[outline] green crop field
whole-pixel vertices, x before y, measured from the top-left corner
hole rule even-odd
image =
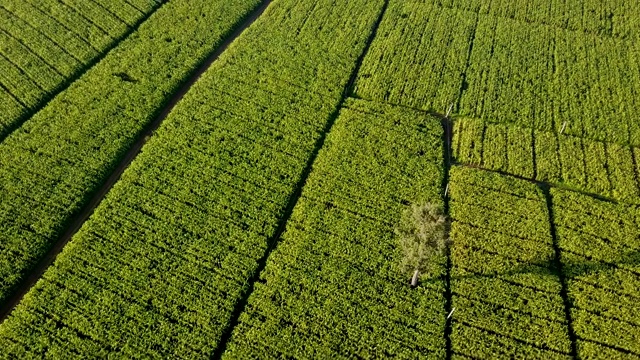
[[[550,359],[640,359],[640,2],[636,0],[529,0],[0,0],[0,359],[160,358],[165,359]]]

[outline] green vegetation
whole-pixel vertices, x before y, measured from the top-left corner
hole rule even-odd
[[[576,1],[569,5],[539,0],[528,3],[499,1],[442,1],[424,2],[391,0],[387,15],[358,76],[356,93],[358,97],[444,113],[452,103],[457,114],[497,123],[508,123],[537,130],[559,132],[566,123],[566,134],[614,143],[640,145],[640,126],[634,117],[640,110],[640,65],[637,56],[639,10],[620,1],[608,2],[595,0],[585,4]]]
[[[639,102],[633,94],[640,89],[640,72],[627,73],[627,69],[638,69],[638,64],[629,50],[636,41],[597,35],[580,31],[560,29],[501,17],[480,16],[466,74],[467,87],[460,98],[460,113],[492,122],[509,123],[544,131],[560,131],[565,122],[567,127],[564,133],[598,140],[626,144],[640,144],[640,132],[633,115],[638,112]]]
[[[7,0],[0,5],[0,110],[0,140],[24,117],[40,107],[64,85],[85,70],[91,63],[128,33],[133,27],[158,7],[159,2],[150,0],[127,1],[123,0],[114,0],[97,2],[89,1],[65,1],[43,0],[39,1]]]
[[[451,281],[452,305],[455,309],[452,319],[451,349],[455,355],[478,358],[506,357],[513,358],[570,358],[571,347],[555,256],[547,206],[543,193],[535,184],[501,175],[471,168],[453,167],[450,172],[451,262]]]
[[[8,357],[68,356],[75,353],[88,357],[96,356],[206,358],[215,350],[234,310],[268,245],[321,134],[341,101],[343,92],[382,7],[382,1],[351,1],[342,3],[289,0],[272,3],[263,15],[230,46],[175,108],[88,221],[67,246],[41,280],[0,327],[0,346]],[[210,11],[215,7],[204,2],[199,5]],[[207,23],[219,14],[207,14]],[[188,13],[193,13],[193,3],[189,0]]]
[[[113,169],[121,157],[163,106],[165,102],[197,65],[222,42],[225,36],[259,2],[235,1],[193,1],[177,0],[166,4],[118,47],[0,144],[0,231],[0,304],[4,301],[13,288],[60,234],[72,216],[78,212]],[[127,81],[120,73],[136,81]]]
[[[638,300],[638,288],[640,288],[640,215],[637,208],[598,200],[582,195],[558,189],[552,189],[554,218],[564,271],[568,282],[568,295],[571,306],[571,315],[577,338],[578,358],[601,358],[616,359],[640,357],[640,306]]]
[[[402,210],[410,202],[420,203],[440,199],[443,173],[441,129],[439,120],[411,110],[359,100],[349,100],[343,108],[320,153],[282,238],[269,258],[235,330],[224,358],[236,359],[290,357],[301,358],[441,358],[445,357],[444,256],[434,258],[433,266],[426,269],[417,288],[410,289],[405,276],[398,272],[395,254],[400,253],[393,227],[400,223]]]
[[[571,30],[577,32],[598,35],[605,37],[628,38],[632,39],[640,35],[638,24],[640,20],[640,9],[634,4],[624,0],[601,0],[567,1],[558,2],[547,0],[530,0],[525,2],[500,0],[488,2],[483,0],[436,0],[432,2],[445,7],[475,12],[501,18],[515,19],[526,24],[533,23],[547,25],[555,28]]]
[[[272,0],[3,0],[0,6],[0,318],[0,359],[139,358],[232,359],[396,358],[473,359],[514,358],[539,359],[640,358],[640,123],[640,5],[628,0]]]
[[[454,10],[434,5],[429,2],[391,0],[385,16],[363,64],[356,82],[355,96],[366,99],[428,110],[443,112],[457,99],[466,63],[466,55],[477,17],[475,13]]]
[[[634,154],[639,149],[625,146],[566,135],[498,124],[493,124],[471,119],[460,119],[455,122],[452,147],[456,161],[531,179],[558,184],[563,186],[593,193],[631,203],[640,203],[640,188],[636,178],[636,168]]]

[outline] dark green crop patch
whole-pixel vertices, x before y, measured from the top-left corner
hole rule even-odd
[[[341,100],[346,84],[384,2],[357,1],[344,3],[284,0],[273,3],[209,68],[174,109],[120,179],[40,281],[0,327],[0,349],[14,357],[83,356],[209,358],[221,344],[221,338],[275,232],[321,134]],[[165,61],[182,52],[186,35],[204,42],[210,36],[191,33],[172,23],[194,18],[193,2],[170,2],[159,11],[173,9],[162,22],[174,30]],[[206,18],[194,28],[221,36],[206,24],[230,25],[254,6],[249,4],[197,2]],[[165,65],[187,66],[175,63],[164,64],[153,56],[145,67],[161,66],[154,78],[140,67],[126,72],[139,83],[124,82],[111,74],[121,72],[118,67],[102,69],[109,79],[121,85],[114,92],[161,86],[151,80],[171,72],[161,72]],[[127,142],[118,136],[129,133],[131,128],[104,127],[105,140]],[[150,35],[166,46],[164,30],[153,27]],[[391,164],[395,159],[383,155],[375,160]],[[122,117],[115,124],[131,126]],[[413,144],[416,152],[427,145]],[[348,268],[332,276],[345,276]],[[93,153],[78,155],[81,161]],[[133,112],[144,110],[126,108]]]
[[[394,233],[402,211],[409,202],[441,202],[443,167],[442,130],[439,120],[409,109],[359,100],[348,100],[342,110],[315,162],[314,167],[281,241],[271,255],[234,333],[224,358],[281,357],[313,358],[362,357],[440,358],[445,357],[444,256],[436,256],[422,275],[417,289],[411,288],[399,265],[401,256]]]
[[[568,280],[568,296],[570,301],[573,324],[578,340],[577,346],[579,358],[605,357],[614,359],[640,356],[640,309],[637,291],[640,285],[640,215],[636,206],[610,203],[567,191],[552,189],[554,218],[565,276]]]
[[[495,356],[532,358],[536,357],[569,358],[571,349],[568,330],[552,239],[546,202],[542,192],[535,184],[490,172],[465,167],[453,167],[450,172],[451,258],[451,284],[453,315],[451,340],[453,354],[482,358]]]

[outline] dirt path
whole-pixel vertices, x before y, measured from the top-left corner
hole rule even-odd
[[[111,174],[103,184],[93,195],[91,199],[71,221],[66,230],[51,247],[48,251],[33,268],[30,273],[22,282],[15,291],[0,308],[0,323],[5,320],[16,306],[44,273],[53,262],[57,256],[90,216],[108,192],[139,153],[144,145],[176,105],[211,65],[243,31],[249,27],[265,10],[272,0],[265,0],[248,15],[232,32],[225,37],[225,41],[205,59],[203,63],[190,75],[188,79],[168,101],[159,114],[149,125],[123,157]]]

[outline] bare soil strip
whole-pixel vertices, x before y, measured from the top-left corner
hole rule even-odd
[[[88,204],[73,218],[65,231],[36,265],[22,283],[0,308],[0,323],[5,320],[16,306],[44,273],[62,250],[93,212],[130,164],[136,157],[142,148],[162,122],[199,78],[210,66],[244,30],[248,28],[265,10],[272,0],[265,0],[255,9],[227,36],[225,41],[205,59],[203,63],[194,71],[188,79],[168,101],[161,111],[122,158],[117,166],[99,189],[93,195]]]

